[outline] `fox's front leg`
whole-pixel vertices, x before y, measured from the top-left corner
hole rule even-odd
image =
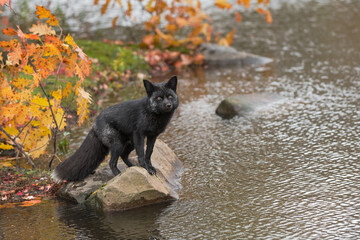
[[[140,165],[141,166],[146,169],[149,173],[149,174],[153,175],[155,172],[151,170],[145,160],[144,153],[144,138],[145,138],[143,134],[134,132],[134,143],[136,152],[138,156],[138,160]]]
[[[152,175],[156,174],[156,169],[152,166],[151,161],[151,157],[155,143],[157,137],[155,136],[148,136],[147,139],[147,146],[146,150],[145,161],[148,167],[148,172]]]

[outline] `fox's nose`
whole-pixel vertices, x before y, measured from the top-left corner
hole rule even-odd
[[[172,108],[172,104],[171,103],[167,103],[166,106],[167,110],[168,109]]]

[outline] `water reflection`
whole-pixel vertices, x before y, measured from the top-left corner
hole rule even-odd
[[[122,212],[108,213],[87,208],[81,205],[76,205],[66,202],[49,201],[44,203],[27,208],[2,209],[0,225],[1,230],[0,239],[23,239],[26,235],[26,239],[163,239],[159,233],[157,220],[159,215],[169,204],[159,204],[149,207]]]

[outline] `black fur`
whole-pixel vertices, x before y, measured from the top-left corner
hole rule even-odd
[[[93,172],[100,164],[110,150],[111,155],[110,164],[111,171],[116,175],[120,173],[117,167],[118,158],[121,157],[130,168],[132,165],[128,158],[131,151],[135,149],[138,156],[139,164],[147,170],[151,174],[155,174],[156,170],[151,163],[151,156],[156,139],[160,133],[164,131],[178,105],[178,98],[176,94],[177,78],[175,75],[167,82],[154,84],[144,79],[144,85],[147,93],[146,97],[139,99],[120,103],[110,107],[101,112],[96,119],[93,127],[83,143],[80,147],[73,155],[57,166],[52,175],[53,178],[58,181],[64,180],[73,181],[81,180]],[[146,136],[148,145],[144,154],[144,140]]]

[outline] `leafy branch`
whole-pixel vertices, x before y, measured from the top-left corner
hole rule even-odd
[[[54,143],[53,153],[49,164],[49,168],[56,155],[56,140],[58,132],[64,130],[66,123],[65,113],[63,104],[72,92],[76,96],[77,112],[80,118],[78,123],[80,126],[87,117],[90,95],[81,87],[85,77],[89,75],[91,62],[86,55],[78,46],[70,35],[64,36],[56,16],[44,7],[37,6],[35,14],[40,21],[29,29],[29,33],[24,33],[18,25],[16,30],[9,27],[2,29],[3,34],[13,37],[9,41],[0,41],[0,70],[0,88],[1,92],[0,99],[1,108],[0,113],[0,149],[11,149],[15,147],[26,159],[35,168],[32,159],[46,153],[46,148],[50,141],[50,135]],[[65,73],[69,80],[59,80],[60,70]],[[50,83],[54,84],[52,89],[46,86]],[[0,9],[5,6],[3,2],[8,0],[4,0],[0,5]],[[59,34],[55,32],[54,26],[58,29]],[[16,14],[12,9],[12,14]]]

